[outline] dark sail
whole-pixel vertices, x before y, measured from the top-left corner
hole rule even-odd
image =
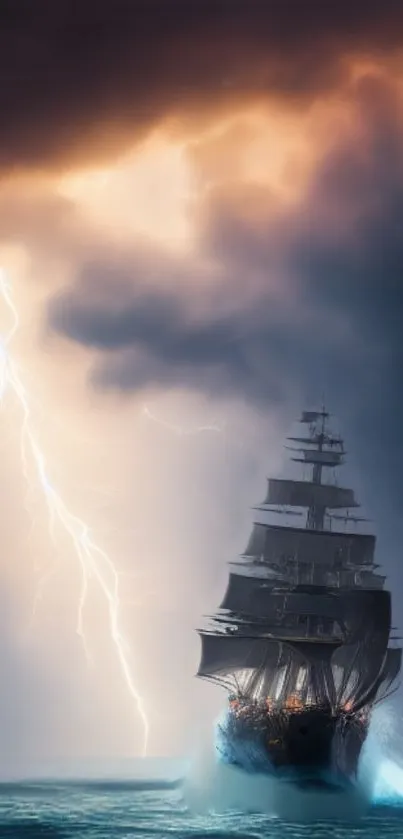
[[[361,535],[331,531],[324,532],[302,528],[283,527],[275,524],[255,523],[247,546],[243,555],[249,557],[263,557],[268,563],[294,558],[301,563],[310,563],[334,566],[338,563],[349,564],[359,567],[369,565],[373,562],[376,542],[375,535]]]
[[[341,488],[334,485],[327,485],[311,481],[297,481],[282,479],[272,479],[270,478],[268,482],[268,491],[263,504],[282,504],[292,506],[308,508],[312,506],[319,506],[331,509],[340,509],[359,506],[355,500],[353,490]]]
[[[198,672],[199,676],[210,676],[216,673],[225,673],[230,670],[259,669],[268,659],[273,665],[277,662],[279,655],[279,644],[271,643],[264,639],[225,635],[215,635],[201,632],[202,654]]]
[[[229,576],[228,587],[222,602],[220,608],[234,612],[243,611],[248,611],[248,606],[249,602],[253,603],[254,598],[261,592],[271,592],[275,583],[261,578],[249,577],[233,573],[232,572]]]
[[[325,591],[310,590],[302,587],[296,587],[292,590],[284,590],[272,581],[268,582],[260,578],[251,578],[231,573],[229,584],[220,608],[236,615],[259,619],[262,624],[263,620],[268,627],[277,622],[281,627],[287,624],[287,616],[308,617],[317,617],[319,625],[321,619],[338,622],[345,634],[346,644],[367,630],[372,635],[381,631],[383,639],[388,639],[391,626],[391,611],[390,594],[386,591],[358,590],[354,591],[331,590]]]

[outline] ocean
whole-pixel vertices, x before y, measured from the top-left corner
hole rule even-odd
[[[297,823],[266,815],[233,811],[196,815],[189,810],[181,786],[173,787],[171,781],[150,781],[137,779],[121,781],[41,781],[4,783],[0,784],[0,839],[7,839],[95,839],[131,839],[150,836],[154,839],[255,839],[262,836],[274,839],[320,839],[327,837],[338,839],[368,839],[403,838],[403,802],[396,795],[394,800],[379,800],[363,818],[339,825],[333,818],[304,823]]]

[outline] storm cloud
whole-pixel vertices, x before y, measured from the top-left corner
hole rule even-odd
[[[27,0],[6,0],[0,8],[0,168],[4,170],[72,165],[99,157],[113,157],[119,149],[132,143],[166,120],[175,133],[191,132],[204,124],[210,112],[221,115],[252,101],[285,99],[290,107],[300,103],[303,107],[319,95],[337,89],[347,77],[350,58],[381,63],[390,62],[403,45],[403,9],[399,0],[387,0],[382,4],[360,0],[325,3],[313,0],[302,3],[297,0],[193,0],[116,0],[112,3],[86,0],[78,4],[65,0],[38,0],[34,5]]]
[[[381,364],[399,346],[402,303],[401,271],[403,266],[402,222],[403,182],[402,124],[390,89],[368,78],[363,86],[360,108],[365,121],[365,144],[345,140],[333,148],[315,172],[307,191],[297,206],[272,212],[255,227],[245,223],[241,212],[249,187],[245,187],[238,203],[226,203],[221,195],[210,197],[203,243],[206,253],[219,261],[225,282],[205,292],[189,281],[187,289],[174,289],[175,262],[155,253],[151,266],[134,252],[131,263],[107,264],[94,261],[80,270],[76,285],[51,302],[49,313],[51,326],[69,338],[102,351],[141,349],[144,359],[149,357],[160,363],[164,378],[180,364],[187,368],[194,382],[196,369],[219,367],[228,371],[228,386],[237,389],[239,380],[248,379],[257,397],[263,386],[260,363],[254,366],[252,358],[261,359],[275,351],[277,363],[283,359],[300,377],[301,351],[305,346],[304,363],[309,369],[318,344],[328,348],[328,355],[347,359],[354,366],[353,348],[361,365],[364,353]],[[229,291],[247,286],[256,274],[253,296],[234,311],[222,304]],[[147,286],[147,271],[157,266],[161,279],[169,278],[162,291]],[[131,382],[129,368],[120,383],[117,363],[115,384],[136,388],[135,374]],[[192,313],[192,301],[199,296],[203,301],[203,316]],[[98,291],[109,288],[110,299],[103,300]],[[277,271],[274,294],[269,273]],[[175,267],[177,275],[186,272],[183,262]],[[275,287],[284,285],[285,293],[279,296]],[[266,280],[261,276],[261,267],[266,266]]]
[[[212,196],[204,232],[204,248],[219,261],[226,281],[213,291],[197,290],[190,281],[188,291],[144,290],[145,275],[140,283],[128,283],[113,310],[86,293],[85,273],[77,278],[77,286],[51,302],[49,316],[51,327],[70,339],[100,350],[91,381],[99,387],[134,392],[150,385],[168,387],[185,386],[205,392],[245,397],[258,406],[283,403],[291,389],[303,399],[317,401],[324,388],[330,395],[333,409],[341,415],[357,449],[360,468],[371,486],[382,486],[383,502],[399,512],[403,498],[400,476],[403,472],[401,429],[403,425],[403,347],[401,334],[403,314],[403,176],[402,123],[392,88],[371,77],[364,81],[358,100],[362,137],[359,143],[355,132],[336,143],[317,169],[299,205],[269,215],[255,228],[243,222],[242,204],[226,203],[221,196]],[[242,277],[246,288],[251,283],[254,291],[237,310],[223,306],[223,300],[242,287]],[[122,269],[93,264],[84,270],[104,281],[107,272],[112,289]],[[195,317],[192,304],[199,294],[203,315]],[[276,271],[276,284],[284,293],[273,293],[272,270]],[[261,277],[264,264],[267,269],[267,282]],[[136,279],[135,257],[131,271]]]

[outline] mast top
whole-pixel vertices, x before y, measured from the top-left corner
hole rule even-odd
[[[311,499],[308,504],[307,527],[313,530],[323,530],[325,516],[328,508],[333,506],[330,497],[337,494],[337,487],[322,483],[323,469],[333,469],[344,464],[345,451],[343,438],[329,431],[327,427],[327,421],[330,415],[323,404],[321,410],[303,410],[299,422],[309,427],[306,435],[287,437],[292,443],[300,445],[288,447],[293,453],[292,460],[312,466],[311,480],[306,488],[310,485],[311,489],[310,493]],[[339,491],[340,498],[334,506],[341,507],[357,506],[351,491],[344,491],[344,502]],[[318,488],[323,486],[323,490]]]

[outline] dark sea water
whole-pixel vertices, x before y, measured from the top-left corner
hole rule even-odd
[[[384,837],[403,838],[403,807],[398,799],[376,803],[365,817],[351,823],[339,824],[332,819],[300,824],[273,817],[235,812],[216,814],[192,815],[188,808],[181,789],[160,783],[137,780],[121,782],[58,782],[4,783],[0,785],[0,837],[18,839],[124,839],[138,837],[193,839],[253,839],[257,837],[270,837],[274,839],[321,839],[327,837],[338,839],[380,839]]]
[[[36,769],[36,781],[0,781],[0,839],[163,839],[257,839],[264,836],[273,839],[385,839],[403,839],[403,719],[387,710],[374,723],[362,755],[360,784],[366,795],[357,798],[354,786],[353,807],[350,799],[331,793],[328,800],[320,792],[310,796],[292,793],[289,784],[274,786],[266,776],[252,777],[228,767],[220,766],[210,746],[186,761],[151,758],[116,762],[101,765],[88,762],[70,766],[53,764]],[[366,805],[356,807],[357,799]],[[78,772],[84,780],[76,780]]]

